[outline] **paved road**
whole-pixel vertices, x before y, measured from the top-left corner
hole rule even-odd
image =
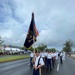
[[[29,63],[29,59],[23,59],[25,60],[21,60],[10,62],[4,63],[0,63],[0,75],[32,75],[32,70],[28,64]],[[57,67],[58,65],[55,66],[55,67],[52,71],[48,70],[48,72],[45,68],[44,71],[43,70],[42,75],[75,75],[75,60],[72,59],[66,56],[66,59],[63,64],[59,64],[58,70],[57,72]]]

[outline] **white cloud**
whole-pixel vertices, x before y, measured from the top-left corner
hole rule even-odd
[[[13,34],[14,33],[10,30],[6,30],[6,32],[0,32],[0,34],[2,37],[3,38],[8,38],[8,39],[12,38]]]
[[[1,0],[0,5],[0,11],[1,9],[0,13],[1,17],[0,15],[0,35],[5,39],[5,43],[13,44],[17,45],[21,45],[22,46],[26,37],[26,36],[29,26],[31,18],[31,14],[34,10],[35,16],[35,20],[36,26],[39,32],[39,35],[37,39],[38,39],[36,43],[36,45],[39,45],[43,43],[49,46],[50,47],[63,47],[63,44],[66,40],[71,39],[74,41],[75,41],[74,37],[75,37],[74,33],[75,31],[75,5],[74,3],[75,1],[73,0],[70,1],[70,0],[41,0],[36,1],[34,0],[30,1],[30,0]]]

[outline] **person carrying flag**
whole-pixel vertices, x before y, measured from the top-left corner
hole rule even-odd
[[[39,51],[35,51],[34,63],[33,70],[33,75],[41,75],[41,71],[40,71],[43,66],[44,66],[44,62],[42,57],[40,57],[40,52]]]

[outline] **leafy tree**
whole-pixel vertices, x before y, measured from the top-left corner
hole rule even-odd
[[[27,50],[34,51],[34,48],[31,46],[30,48],[22,47],[20,48],[23,50]]]
[[[72,51],[72,46],[73,48],[74,44],[71,40],[67,41],[66,41],[64,45],[66,47],[63,47],[63,51],[70,52]]]
[[[54,48],[50,48],[46,50],[53,52],[54,52],[58,51]]]
[[[25,50],[25,47],[21,47],[22,50]]]
[[[36,49],[37,50],[41,50],[39,51],[43,50],[46,50],[47,48],[47,46],[42,44],[43,45],[39,45]]]
[[[56,52],[56,49],[55,48],[51,48],[50,51],[52,52]]]
[[[0,45],[4,42],[1,38],[0,36]]]
[[[34,49],[31,45],[30,49],[29,47],[28,50],[34,51]]]

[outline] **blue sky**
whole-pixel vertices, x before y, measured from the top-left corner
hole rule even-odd
[[[75,0],[0,0],[0,36],[6,41],[3,43],[8,44],[23,46],[24,40],[25,40],[29,25],[30,25],[31,17],[31,13],[34,12],[35,16],[35,20],[36,26],[39,32],[39,35],[37,39],[38,39],[35,45],[37,46],[43,43],[44,44],[46,44],[49,48],[54,47],[58,49],[62,49],[63,45],[65,41],[71,39],[69,40],[75,41],[75,12]]]

